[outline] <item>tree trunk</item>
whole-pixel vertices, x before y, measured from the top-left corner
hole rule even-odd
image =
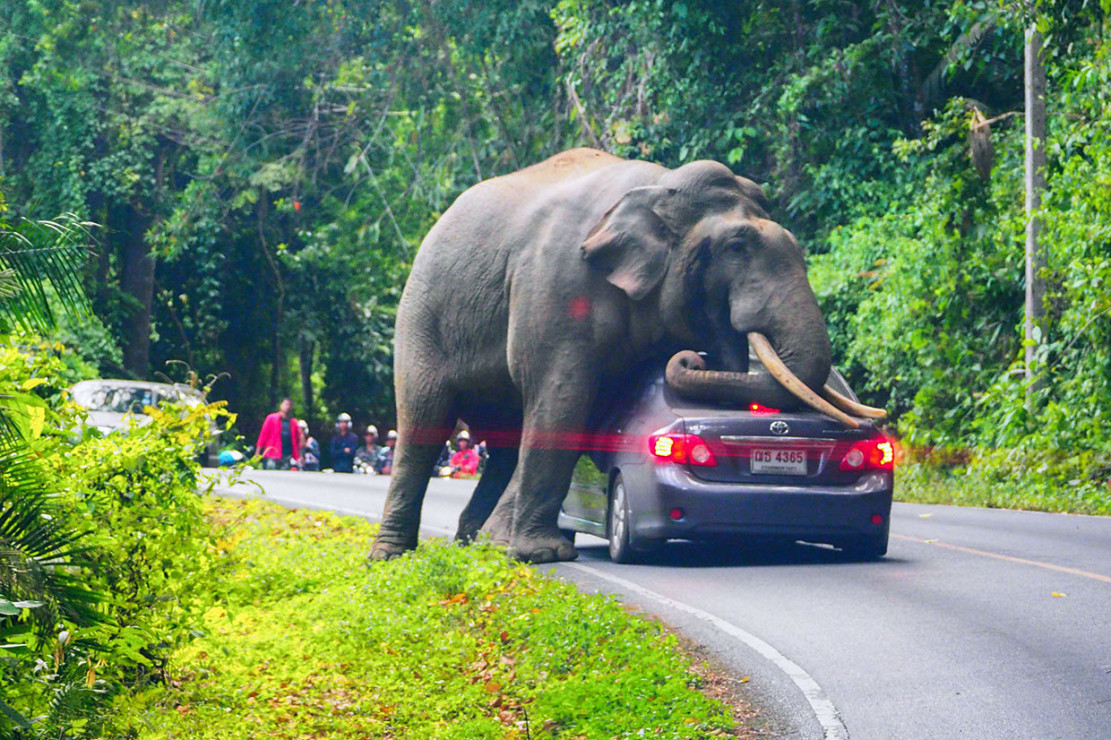
[[[1027,408],[1033,409],[1035,398],[1044,381],[1040,376],[1040,368],[1036,368],[1037,345],[1045,342],[1045,281],[1042,273],[1046,266],[1045,251],[1039,242],[1041,194],[1045,187],[1046,155],[1045,151],[1046,111],[1045,106],[1046,74],[1042,52],[1042,38],[1033,21],[1026,33],[1025,56],[1025,205],[1026,219],[1025,266],[1026,289],[1025,295],[1025,366],[1027,381]]]
[[[121,235],[124,241],[120,271],[120,286],[123,293],[131,298],[123,324],[123,357],[125,370],[139,378],[146,378],[149,371],[151,336],[151,320],[155,270],[155,259],[144,239],[148,221],[133,206],[127,206],[118,212],[122,217],[116,226],[117,233]]]
[[[268,245],[266,234],[269,200],[269,195],[265,190],[260,188],[258,204],[256,209],[258,233],[258,245],[265,258],[273,276],[275,292],[275,309],[270,331],[271,368],[268,392],[269,407],[276,408],[279,402],[279,390],[282,360],[281,339],[281,328],[284,312],[285,287],[280,268]]]
[[[303,410],[302,418],[311,424],[314,405],[312,382],[313,360],[315,348],[315,343],[311,337],[302,334],[300,338],[299,357],[299,366],[301,383]]]

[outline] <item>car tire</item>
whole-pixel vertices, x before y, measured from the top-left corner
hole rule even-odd
[[[840,545],[844,555],[853,560],[864,561],[878,560],[884,556],[888,550],[889,532],[886,528],[881,534],[863,535],[846,540]]]
[[[628,564],[637,562],[641,554],[634,546],[627,491],[621,475],[617,474],[614,479],[611,488],[607,513],[607,530],[609,541],[609,552],[612,562],[620,564]]]

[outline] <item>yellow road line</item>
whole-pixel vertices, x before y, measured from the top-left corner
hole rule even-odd
[[[891,537],[907,541],[936,546],[969,554],[973,554],[1019,564],[1032,566],[1087,578],[1111,584],[1111,576],[1052,564],[1038,561],[1015,557],[936,541],[892,533]]]

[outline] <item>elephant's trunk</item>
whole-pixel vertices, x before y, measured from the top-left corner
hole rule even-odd
[[[765,300],[753,299],[747,294],[729,302],[729,317],[711,314],[707,316],[717,342],[715,348],[727,366],[725,371],[707,371],[701,357],[693,352],[679,352],[668,363],[666,376],[667,384],[684,396],[696,399],[750,404],[754,402],[785,410],[810,407],[850,427],[859,427],[858,416],[877,418],[885,412],[862,406],[838,394],[831,394],[826,387],[832,364],[832,350],[826,324],[802,270],[793,281],[787,280]],[[731,348],[730,338],[740,339],[742,332],[768,372],[747,373],[747,352],[743,360],[737,359],[738,348]]]
[[[744,373],[706,370],[704,360],[694,351],[682,351],[675,354],[668,363],[666,371],[666,382],[682,395],[703,400],[740,402],[747,403],[758,400],[764,404],[776,406],[797,406],[799,401],[851,427],[858,427],[860,423],[821,397],[786,366],[762,334],[751,332],[746,336],[769,373]]]
[[[666,377],[668,384],[683,395],[704,400],[737,401],[744,403],[759,401],[764,404],[782,407],[796,407],[799,401],[852,428],[859,428],[859,421],[849,414],[878,418],[886,412],[858,404],[837,393],[824,384],[824,375],[828,375],[829,365],[826,359],[823,370],[820,350],[816,369],[813,361],[802,363],[801,372],[793,371],[781,358],[764,335],[750,331],[746,337],[769,373],[745,373],[706,370],[704,361],[698,354],[690,351],[678,352],[668,363]],[[822,395],[815,391],[812,387],[822,387]],[[808,377],[808,381],[801,380],[799,374]]]

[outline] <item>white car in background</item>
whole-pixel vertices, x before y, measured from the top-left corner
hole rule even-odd
[[[179,404],[190,407],[204,405],[207,401],[201,392],[185,384],[175,384],[117,379],[97,379],[78,382],[70,390],[75,402],[88,411],[87,425],[95,427],[104,434],[127,430],[131,424],[144,425],[151,423],[152,417],[143,412],[146,407],[160,408],[164,404]],[[216,467],[218,450],[217,439],[221,431],[213,423],[210,437],[200,461],[207,465]]]

